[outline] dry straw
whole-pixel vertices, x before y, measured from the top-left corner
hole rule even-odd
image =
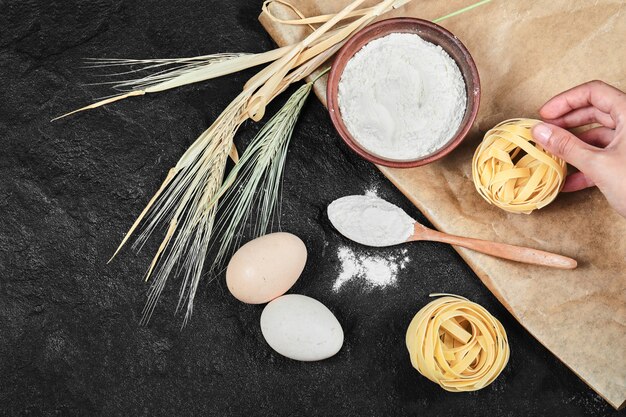
[[[210,271],[217,270],[231,251],[238,246],[246,221],[250,221],[252,229],[252,237],[258,237],[268,233],[275,219],[280,221],[280,213],[276,213],[282,184],[282,175],[285,164],[288,146],[301,110],[318,76],[314,81],[304,84],[294,93],[276,115],[269,120],[254,138],[243,154],[239,162],[231,171],[216,196],[220,201],[218,210],[221,214],[217,222],[214,235],[218,237],[217,241],[219,248]]]
[[[373,6],[359,9],[365,0],[355,0],[337,13],[308,18],[284,0],[269,0],[261,8],[271,19],[284,24],[308,26],[313,30],[300,42],[259,54],[228,53],[186,58],[137,60],[129,59],[93,59],[88,62],[91,67],[132,68],[117,74],[124,75],[150,73],[135,79],[108,82],[121,93],[63,115],[59,118],[135,96],[145,95],[215,78],[260,65],[267,65],[248,81],[241,92],[191,146],[169,172],[162,184],[126,234],[113,258],[142,225],[141,232],[134,246],[141,247],[152,233],[166,224],[167,230],[146,274],[146,280],[152,279],[142,321],[148,322],[168,278],[174,273],[182,276],[178,310],[186,304],[185,323],[192,314],[194,297],[202,275],[204,262],[211,247],[218,246],[218,254],[210,269],[213,274],[238,241],[243,223],[254,212],[257,216],[255,236],[268,232],[277,200],[287,147],[303,103],[310,91],[312,82],[301,87],[255,139],[224,183],[225,165],[229,155],[237,162],[238,156],[232,138],[246,119],[257,121],[264,117],[266,105],[292,84],[306,78],[325,62],[357,31],[366,26],[379,16],[412,0],[383,0]],[[288,6],[299,18],[287,21],[278,19],[271,11],[275,3]],[[490,1],[484,0],[437,20],[442,20]],[[226,214],[216,223],[216,214],[221,196],[226,197],[220,207]],[[240,187],[245,193],[237,193],[234,187]]]

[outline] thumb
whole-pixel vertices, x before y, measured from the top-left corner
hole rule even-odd
[[[571,133],[566,130],[554,125],[545,123],[540,123],[533,127],[532,132],[534,139],[548,151],[564,160],[584,172],[590,161],[590,157],[593,152],[593,147],[584,142]]]

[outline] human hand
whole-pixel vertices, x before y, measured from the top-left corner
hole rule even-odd
[[[576,191],[596,185],[607,199],[610,205],[618,211],[622,216],[626,217],[626,94],[619,90],[601,81],[592,81],[573,88],[558,95],[547,102],[538,112],[544,121],[533,128],[532,133],[536,141],[553,154],[561,158],[578,169],[579,171],[568,176],[563,187],[564,192]],[[596,122],[601,126],[592,128],[576,136],[565,129],[588,125]]]

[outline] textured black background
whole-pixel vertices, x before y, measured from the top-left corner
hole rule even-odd
[[[331,288],[338,274],[337,246],[344,245],[360,250],[337,234],[328,223],[324,207],[335,198],[378,186],[381,195],[423,221],[422,216],[370,165],[352,154],[338,139],[322,106],[312,97],[302,115],[289,154],[285,178],[282,229],[302,236],[310,252],[305,272],[292,291],[320,299],[334,312],[345,329],[345,345],[336,357],[317,363],[300,363],[280,357],[264,343],[258,324],[262,306],[241,305],[225,289],[222,278],[201,284],[191,324],[180,332],[181,318],[173,316],[179,282],[170,282],[149,327],[138,326],[147,286],[140,280],[158,243],[155,238],[139,255],[127,250],[111,264],[105,264],[124,233],[181,154],[238,92],[252,71],[152,96],[135,99],[50,124],[50,118],[108,93],[105,89],[83,85],[98,80],[91,70],[81,68],[83,57],[157,58],[231,51],[261,52],[273,46],[256,19],[261,1],[0,0],[0,414],[5,415],[282,415],[338,415],[525,416],[548,415],[583,416],[618,414],[516,323],[449,246],[424,242],[409,246],[410,265],[398,275],[398,286],[371,290],[354,281],[335,294]],[[458,395],[445,392],[412,369],[404,345],[404,332],[413,314],[426,303],[429,292],[456,292],[482,304],[503,322],[511,341],[511,362],[495,383],[479,392]],[[241,150],[259,127],[248,123],[236,140]]]

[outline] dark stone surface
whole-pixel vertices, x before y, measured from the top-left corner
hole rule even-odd
[[[345,345],[337,356],[319,363],[297,363],[277,355],[264,342],[258,324],[262,306],[241,305],[226,291],[222,278],[201,284],[191,324],[180,332],[181,317],[173,317],[178,283],[171,280],[149,327],[138,326],[147,286],[140,280],[158,243],[155,238],[139,255],[127,250],[113,264],[105,264],[124,233],[183,151],[237,93],[252,71],[154,96],[135,99],[50,124],[49,119],[107,93],[104,89],[83,86],[98,79],[81,67],[81,57],[156,57],[189,56],[224,51],[260,52],[273,45],[256,20],[261,1],[0,0],[0,399],[0,415],[50,416],[312,415],[363,416],[400,415],[534,416],[543,415],[590,416],[617,414],[516,323],[449,246],[421,242],[407,247],[411,264],[399,274],[397,287],[372,290],[351,282],[336,294],[331,288],[338,272],[337,246],[344,245],[359,249],[332,230],[325,215],[325,206],[335,198],[378,186],[381,195],[423,220],[420,214],[369,164],[359,159],[340,143],[322,106],[313,97],[307,104],[291,146],[284,183],[282,229],[302,236],[310,252],[306,270],[292,291],[320,299],[335,313],[346,331]],[[429,292],[456,292],[484,305],[503,322],[511,342],[511,362],[497,381],[482,391],[466,394],[448,394],[412,370],[404,345],[404,332],[413,314],[426,303]],[[242,149],[259,126],[247,124],[236,140]]]

